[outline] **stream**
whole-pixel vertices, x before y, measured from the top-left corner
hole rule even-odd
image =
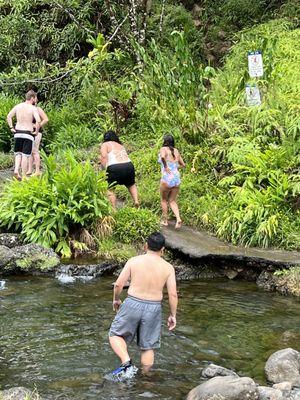
[[[183,399],[189,391],[201,382],[201,369],[210,362],[234,369],[239,375],[252,377],[259,383],[265,383],[263,370],[265,361],[271,353],[283,348],[292,347],[299,350],[300,336],[300,299],[262,291],[253,283],[237,281],[221,280],[179,282],[179,297],[178,327],[175,333],[169,333],[164,325],[162,337],[162,348],[157,353],[155,369],[148,375],[138,375],[132,382],[118,383],[106,381],[103,376],[110,370],[118,366],[118,362],[109,347],[107,335],[113,316],[111,301],[113,277],[108,277],[85,283],[63,284],[50,277],[10,277],[1,284],[0,297],[0,389],[23,386],[31,389],[35,387],[43,399],[97,400],[174,399]],[[139,365],[138,350],[132,344],[131,354],[135,364]],[[169,314],[166,300],[164,306],[164,324]]]

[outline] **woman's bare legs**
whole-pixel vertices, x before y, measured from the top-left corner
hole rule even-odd
[[[116,209],[116,205],[117,199],[115,194],[112,190],[108,190],[108,198],[111,203],[112,206],[115,211]]]
[[[161,202],[162,214],[162,220],[161,225],[166,226],[168,226],[168,200],[170,192],[170,188],[166,184],[161,182],[160,185]]]
[[[180,217],[179,209],[176,201],[178,193],[179,193],[179,187],[173,187],[170,192],[169,199],[169,204],[176,218],[176,223],[175,228],[178,229],[181,227],[182,221]]]
[[[33,158],[35,165],[35,175],[38,176],[41,174],[40,169],[40,155],[39,150],[38,150],[34,152],[32,158],[33,156]]]
[[[129,187],[128,186],[128,190],[133,200],[135,207],[137,207],[138,209],[139,206],[138,193],[136,184],[133,185]]]
[[[33,152],[32,154],[29,158],[28,163],[28,169],[26,175],[28,175],[28,176],[32,174],[33,170]]]

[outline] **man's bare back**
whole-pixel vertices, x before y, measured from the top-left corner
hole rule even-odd
[[[131,259],[127,264],[130,269],[130,276],[131,280],[128,294],[135,297],[146,300],[158,301],[162,300],[163,294],[163,289],[168,279],[173,272],[174,274],[174,267],[155,253],[147,253],[147,254],[138,256]]]
[[[23,102],[15,106],[8,115],[9,120],[15,116],[17,121],[15,128],[16,130],[21,131],[26,131],[33,132],[34,130],[34,125],[33,121],[36,120],[34,121],[40,122],[40,117],[37,108],[31,104],[27,102]]]
[[[132,367],[131,360],[127,348],[127,343],[131,343],[136,336],[137,343],[141,350],[141,363],[145,371],[148,371],[154,363],[154,349],[160,348],[160,343],[162,320],[162,302],[164,285],[166,284],[169,302],[170,313],[166,323],[170,331],[176,328],[176,316],[178,300],[176,284],[175,270],[172,265],[162,259],[165,243],[165,237],[159,232],[155,232],[148,237],[145,248],[146,254],[131,258],[124,267],[114,285],[113,302],[113,308],[117,313],[110,328],[109,334],[109,338],[112,349],[117,355],[122,363],[120,367],[111,373],[113,377],[125,372]],[[123,304],[120,298],[121,293],[128,279],[131,281],[129,286],[128,295]]]

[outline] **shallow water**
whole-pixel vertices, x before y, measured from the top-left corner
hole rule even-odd
[[[297,299],[259,290],[254,283],[230,281],[201,281],[183,282],[179,283],[180,301],[177,331],[173,334],[163,328],[162,349],[157,353],[155,370],[148,376],[139,376],[129,383],[114,383],[103,380],[104,375],[119,364],[108,346],[107,334],[113,315],[111,304],[111,277],[86,283],[63,284],[50,278],[14,278],[6,279],[4,288],[0,292],[0,387],[5,388],[16,386],[36,387],[43,398],[54,399],[132,400],[148,398],[182,400],[191,388],[200,383],[201,368],[212,362],[234,369],[241,375],[254,377],[258,382],[264,382],[263,368],[265,360],[273,352],[284,347],[293,347],[299,350],[300,338],[300,303]],[[131,354],[138,366],[138,352],[133,344]],[[165,303],[165,321],[168,310]]]

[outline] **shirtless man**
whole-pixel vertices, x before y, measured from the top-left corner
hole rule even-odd
[[[38,134],[41,120],[37,109],[34,105],[37,97],[36,93],[31,89],[26,95],[25,102],[16,105],[9,113],[7,117],[7,122],[14,136],[15,142],[14,150],[15,154],[15,162],[14,177],[20,181],[21,179],[19,172],[21,166],[22,176],[25,177],[28,169],[28,160],[32,153],[34,141],[34,136]],[[13,125],[13,118],[16,117],[17,122],[15,128]],[[36,129],[34,130],[33,120],[35,119],[35,125]]]
[[[121,377],[125,373],[136,368],[132,365],[130,357],[127,350],[127,343],[131,343],[136,335],[137,337],[137,343],[141,351],[141,363],[144,371],[148,371],[154,363],[154,350],[160,347],[161,326],[162,322],[161,309],[161,304],[163,297],[163,291],[165,284],[167,288],[170,308],[170,315],[168,318],[167,323],[169,330],[173,330],[176,326],[176,315],[178,299],[177,295],[176,284],[175,271],[172,265],[162,259],[165,243],[165,239],[163,235],[159,233],[154,233],[149,236],[146,246],[146,254],[131,258],[126,264],[114,285],[113,304],[113,308],[117,314],[110,328],[109,337],[110,344],[113,350],[121,361],[121,366],[111,373],[114,377]],[[120,295],[124,286],[130,278],[130,285],[128,291],[128,295],[123,304],[120,299]]]

